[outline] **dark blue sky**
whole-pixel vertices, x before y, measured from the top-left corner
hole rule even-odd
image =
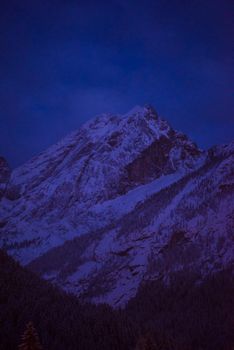
[[[12,166],[19,165],[55,142],[90,118],[102,112],[126,112],[137,104],[151,103],[175,128],[187,133],[202,149],[218,143],[228,142],[234,137],[232,91],[233,70],[231,58],[233,30],[231,23],[232,1],[222,0],[159,0],[129,1],[21,0],[1,0],[0,18],[0,153],[6,157]]]

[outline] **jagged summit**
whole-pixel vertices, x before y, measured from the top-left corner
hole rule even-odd
[[[137,129],[142,127],[143,123],[145,123],[145,127],[147,126],[155,129],[160,129],[160,125],[162,122],[162,120],[158,120],[158,115],[156,111],[151,106],[147,105],[142,107],[137,105],[125,114],[121,115],[119,114],[115,115],[110,113],[105,113],[95,117],[83,125],[84,126],[80,129],[89,133],[92,140],[96,141],[111,133],[116,131],[124,133],[125,132],[126,134],[131,131],[131,128]],[[152,125],[148,125],[151,122]],[[168,124],[168,129],[170,128]]]
[[[95,183],[89,185],[89,193],[91,187],[93,200],[93,192],[105,191],[107,196],[108,186],[117,187],[118,176],[121,176],[121,184],[130,188],[133,184],[127,184],[129,172],[132,182],[136,176],[139,183],[145,183],[158,176],[162,173],[169,173],[181,166],[185,169],[192,167],[201,154],[196,145],[189,141],[186,136],[181,133],[176,133],[167,122],[157,117],[151,107],[137,107],[123,117],[106,114],[95,118],[76,131],[66,137],[60,142],[14,171],[12,175],[12,181],[22,194],[33,181],[33,184],[39,185],[54,174],[56,179],[67,169],[81,180],[85,177],[85,182],[90,181]],[[148,171],[144,169],[144,174],[135,171],[138,163],[150,162],[156,157]],[[118,167],[118,173],[115,172]]]
[[[7,182],[0,208],[0,245],[24,264],[30,263],[31,268],[65,289],[97,302],[104,301],[116,306],[125,303],[136,291],[142,280],[149,278],[166,278],[172,271],[185,268],[202,270],[204,274],[232,263],[233,249],[231,228],[233,224],[233,149],[231,145],[218,147],[207,152],[202,151],[182,133],[174,130],[167,121],[163,120],[151,106],[136,107],[122,116],[110,114],[101,115],[89,121],[80,128],[12,172]]]
[[[139,117],[143,117],[149,115],[150,115],[156,119],[158,118],[158,114],[154,107],[153,106],[149,104],[144,104],[146,105],[142,106],[137,105],[133,107],[130,111],[123,115],[125,118],[133,115],[137,115]]]

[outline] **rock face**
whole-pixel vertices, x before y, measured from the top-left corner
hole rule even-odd
[[[135,108],[124,116],[103,115],[87,123],[80,129],[12,172],[6,192],[13,193],[12,199],[8,196],[1,201],[0,218],[2,225],[0,236],[2,246],[16,258],[46,278],[66,289],[96,302],[104,301],[116,306],[122,305],[133,296],[142,280],[150,278],[168,278],[171,272],[181,269],[198,269],[205,274],[233,265],[233,232],[234,144],[214,148],[206,152],[202,151],[184,135],[173,130],[168,123],[160,118],[151,106]]]
[[[7,185],[9,181],[11,173],[11,171],[7,162],[4,158],[0,156],[0,199],[5,195],[6,191]]]

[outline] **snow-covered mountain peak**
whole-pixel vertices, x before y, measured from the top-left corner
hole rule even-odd
[[[56,144],[13,171],[8,188],[11,199],[19,200],[20,197],[24,204],[23,208],[31,208],[30,214],[36,217],[49,216],[54,212],[60,213],[65,211],[74,212],[74,208],[83,207],[89,208],[94,204],[118,197],[140,185],[149,183],[160,177],[179,171],[183,173],[195,168],[204,160],[204,155],[185,135],[175,132],[166,121],[160,118],[152,106],[137,106],[124,115],[103,114],[89,121],[78,130],[72,133]],[[63,213],[66,217],[71,216]]]
[[[121,116],[119,115],[114,115],[110,113],[106,113],[99,115],[85,123],[81,128],[82,132],[87,132],[90,137],[94,140],[98,140],[109,133],[117,128],[121,120]]]
[[[156,119],[158,118],[158,114],[154,108],[153,107],[153,106],[147,104],[143,106],[136,105],[129,111],[125,114],[123,116],[124,118],[133,117],[131,116],[143,117],[150,116]]]
[[[165,121],[159,120],[157,112],[150,106],[136,106],[125,114],[121,115],[114,115],[110,113],[106,113],[98,116],[84,124],[81,130],[88,133],[92,141],[96,142],[102,139],[106,136],[110,136],[112,133],[116,132],[124,134],[124,137],[130,136],[131,138],[134,131],[137,133],[139,130],[143,132],[142,128],[147,128],[152,131],[156,129],[159,134],[161,128],[162,130],[166,125]],[[171,129],[167,123],[167,130]]]

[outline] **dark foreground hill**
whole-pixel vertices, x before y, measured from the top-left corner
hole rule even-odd
[[[20,265],[0,250],[0,349],[5,350],[15,350],[26,325],[29,321],[33,321],[38,333],[44,349],[49,350],[91,350],[129,349],[133,347],[136,335],[134,327],[129,321],[125,319],[125,315],[113,311],[109,306],[103,305],[98,306],[86,304],[82,306],[77,298],[61,292],[46,282],[41,280],[29,271],[20,267]]]
[[[195,276],[189,273],[178,274],[171,278],[171,284],[167,286],[159,281],[149,282],[140,288],[135,298],[131,300],[123,310],[112,310],[109,306],[101,305],[82,304],[76,297],[68,295],[47,283],[22,267],[2,251],[0,251],[0,349],[7,350],[15,350],[28,321],[33,321],[44,349],[49,350],[129,350],[133,349],[146,350],[158,349],[169,350],[234,350],[234,319],[233,315],[234,307],[234,285],[231,272],[227,271],[214,275],[200,284],[194,286],[194,280],[198,280],[199,276]],[[145,337],[149,334],[156,346],[148,348],[144,346],[146,342],[138,340]]]

